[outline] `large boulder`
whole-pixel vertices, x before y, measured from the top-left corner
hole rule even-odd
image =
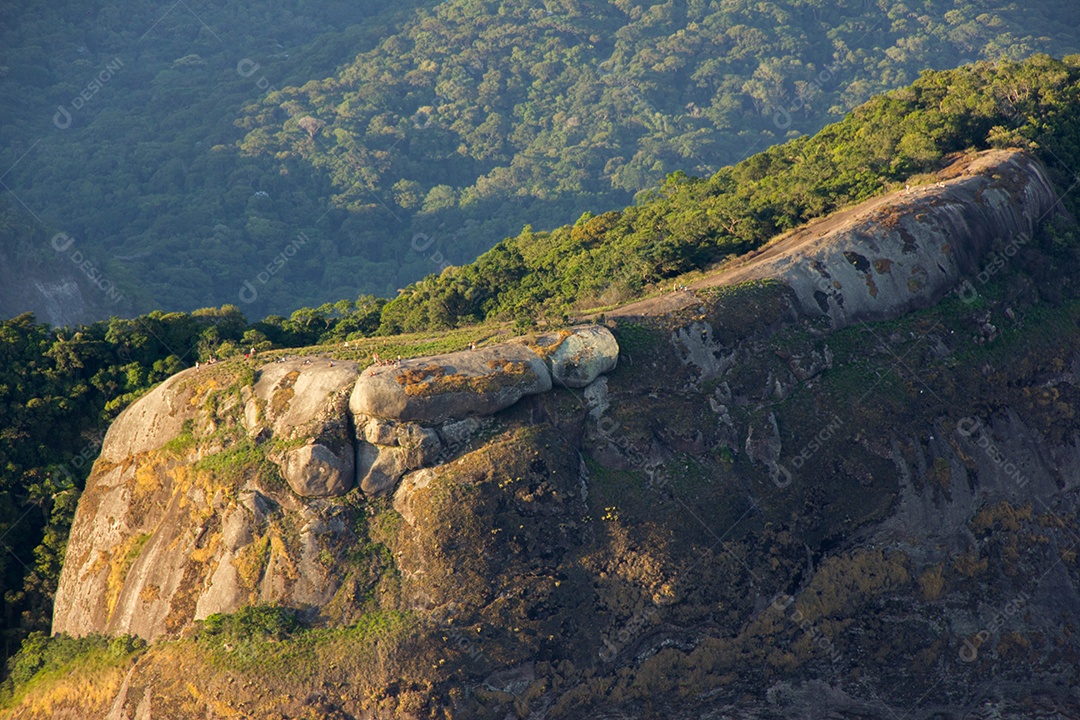
[[[437,431],[417,424],[370,418],[363,422],[357,417],[357,437],[358,443],[356,457],[357,476],[364,494],[381,495],[393,488],[406,472],[436,463],[444,447]]]
[[[552,388],[551,376],[544,361],[525,344],[510,342],[478,349],[401,361],[395,364],[371,366],[362,373],[351,396],[350,407],[352,414],[430,424],[437,424],[464,417],[489,415],[512,405],[525,395],[546,392]]]
[[[276,437],[288,438],[311,434],[312,426],[323,426],[328,419],[333,420],[343,417],[346,407],[336,401],[351,390],[360,372],[355,362],[330,361],[320,358],[300,358],[266,365],[258,369],[252,391],[247,400],[245,416],[249,431],[255,436],[263,428],[267,429]]]
[[[392,489],[403,475],[410,469],[405,452],[402,448],[370,445],[365,443],[357,450],[357,466],[361,489],[366,495],[379,496]]]
[[[546,363],[551,373],[554,385],[575,388],[584,388],[601,375],[614,369],[618,360],[619,348],[617,341],[607,328],[595,324],[539,335],[525,340]]]
[[[414,423],[402,423],[374,418],[370,418],[362,426],[358,417],[358,439],[374,445],[401,448],[407,464],[412,468],[433,464],[443,449],[443,444],[436,430],[423,427]]]
[[[269,459],[277,464],[293,491],[302,497],[322,497],[342,495],[355,485],[355,457],[354,438],[349,428],[348,399],[359,373],[357,365],[351,362],[334,362],[319,358],[300,358],[263,366],[257,372],[253,388],[246,395],[244,419],[249,433],[262,441],[273,440],[275,448],[268,453]],[[305,441],[298,448],[294,442]]]
[[[294,492],[303,497],[322,497],[343,495],[353,487],[355,479],[355,463],[351,450],[340,456],[323,444],[314,442],[285,452],[282,468],[283,475]]]

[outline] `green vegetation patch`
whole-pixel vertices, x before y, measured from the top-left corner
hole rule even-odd
[[[14,707],[22,697],[31,692],[46,692],[49,684],[78,673],[90,674],[125,665],[145,651],[146,642],[131,635],[110,636],[93,634],[78,638],[65,635],[50,636],[43,632],[34,632],[28,636],[17,653],[7,660],[7,677],[0,686],[0,710]]]

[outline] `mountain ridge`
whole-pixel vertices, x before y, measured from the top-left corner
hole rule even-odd
[[[802,668],[851,667],[859,641],[844,631],[846,614],[876,598],[934,608],[939,542],[959,567],[967,552],[958,544],[956,529],[1033,513],[1013,506],[1042,491],[1073,498],[1078,486],[1051,480],[1068,465],[1028,466],[1033,482],[1017,485],[990,456],[972,456],[971,433],[947,427],[956,421],[937,418],[928,445],[906,437],[859,439],[850,421],[821,406],[800,424],[797,399],[848,369],[831,349],[846,323],[820,324],[824,310],[808,318],[796,291],[776,281],[698,288],[694,305],[611,319],[624,361],[577,393],[567,387],[522,400],[475,424],[461,453],[406,475],[390,499],[374,495],[341,504],[296,499],[268,487],[237,503],[236,513],[305,517],[300,536],[271,531],[259,567],[242,570],[272,587],[275,573],[324,576],[311,549],[291,561],[290,544],[336,533],[365,505],[375,518],[366,531],[387,547],[368,579],[376,589],[351,614],[343,597],[327,601],[341,622],[399,610],[411,618],[396,637],[391,665],[450,650],[451,674],[413,670],[406,688],[379,693],[381,705],[369,705],[343,680],[341,693],[303,701],[263,694],[252,698],[261,711],[404,715],[498,717],[510,707],[557,717],[578,717],[614,693],[620,706],[640,715],[648,685],[621,682],[593,687],[588,679],[621,669],[637,679],[666,677],[677,668],[726,667],[724,675],[698,677],[698,687],[755,694],[761,712],[777,703],[791,711],[855,708],[871,717],[885,717],[851,680],[839,682],[828,700],[814,697]],[[735,586],[769,583],[735,604],[740,610],[706,622],[690,598],[709,589],[684,578],[709,571],[679,557],[672,543],[704,550],[721,574],[737,572],[727,548],[713,555],[717,534],[669,524],[677,516],[699,520],[705,510],[735,527],[750,512],[753,525],[731,536],[748,553],[760,541],[778,554],[752,558]],[[160,663],[191,642],[227,659],[235,642],[172,626],[185,638],[156,644],[129,669],[121,691],[107,700],[115,712],[180,715],[184,695]],[[1057,202],[1037,162],[1023,154],[995,152],[973,158],[1006,192],[1023,221],[999,225],[998,247],[1020,229],[1033,232]],[[957,198],[992,218],[1002,211],[1001,201],[981,200],[988,181],[973,176],[926,185],[917,204],[896,196],[888,200],[915,213],[953,216]],[[215,408],[198,423],[210,429],[231,417],[238,426],[248,363],[237,360],[199,370],[221,390],[196,392],[193,408]],[[801,496],[814,497],[808,476],[850,454],[827,444],[839,432],[854,441],[865,470],[840,471],[840,480],[815,479],[841,510],[799,519]],[[984,617],[953,618],[947,646],[938,638],[937,662],[953,667],[946,693],[966,687],[963,655],[949,663],[943,654],[978,642]],[[178,532],[212,548],[220,536],[237,558],[257,543],[262,524],[237,534],[224,519]],[[949,239],[970,273],[992,249],[980,223],[969,223],[966,237],[938,230],[937,241]],[[1067,602],[1049,601],[1040,579],[1021,602],[1043,633]],[[1009,456],[1018,455],[1012,441],[1035,431],[1020,416],[986,423]],[[720,660],[728,653],[762,655],[771,699],[767,704],[756,670],[738,668],[742,660]],[[882,289],[882,319],[910,316],[911,298]],[[921,678],[907,691],[875,685],[899,709],[923,692]],[[670,707],[705,718],[709,702],[672,698]],[[104,453],[84,497],[113,472],[111,450]],[[939,300],[956,286],[957,276],[941,271],[931,297]],[[904,251],[904,237],[888,244],[888,234],[866,240],[864,248]],[[787,648],[772,656],[755,644],[778,634]],[[590,599],[622,619],[612,625],[584,605]],[[73,530],[73,553],[83,528],[99,526],[82,513]],[[841,254],[828,260],[830,272],[859,265]],[[231,704],[235,697],[215,691],[194,702]],[[69,595],[102,605],[82,592],[66,590],[58,596],[58,618]],[[290,386],[265,395],[280,413]],[[756,496],[748,507],[713,483]],[[130,543],[121,538],[113,557],[129,563]],[[868,537],[861,544],[832,539],[856,531]],[[438,356],[388,370],[439,365]],[[241,455],[240,471],[262,466],[251,455]],[[396,566],[401,576],[392,584],[376,579]],[[709,628],[719,622],[739,633],[735,638]],[[1057,455],[1069,449],[1031,435]],[[580,511],[602,518],[587,524],[573,519]],[[965,301],[949,294],[946,302],[966,313]],[[1039,662],[1063,677],[1051,654]],[[209,453],[227,453],[209,433]],[[200,448],[200,440],[184,439],[178,450]],[[983,498],[965,489],[976,476]],[[771,532],[765,518],[793,528]],[[105,573],[123,584],[127,568]],[[483,642],[462,636],[476,625]],[[916,241],[925,245],[935,235],[925,229]],[[964,569],[948,580],[962,588]],[[329,360],[291,361],[302,368]],[[648,502],[665,518],[649,519]],[[922,710],[958,707],[937,702]],[[508,532],[507,546],[491,537]],[[873,200],[862,211],[887,207]],[[60,626],[79,633],[98,628]],[[909,680],[919,667],[916,649]],[[904,478],[893,484],[888,468]],[[829,643],[811,643],[822,632]]]

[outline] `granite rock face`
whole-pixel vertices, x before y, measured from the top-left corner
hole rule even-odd
[[[194,371],[185,371],[171,377],[135,403],[112,423],[103,442],[101,454],[102,459],[116,464],[126,458],[158,448],[181,434],[184,423],[195,419],[198,414],[198,402],[200,394],[193,381]]]
[[[615,367],[618,357],[618,345],[608,328],[591,325],[522,338],[495,345],[433,357],[414,358],[394,364],[369,367],[361,375],[352,394],[350,407],[354,415],[436,425],[473,417],[490,415],[514,404],[523,396],[547,392],[554,386],[581,388]]]
[[[323,560],[339,556],[354,539],[355,509],[341,503],[358,485],[362,497],[391,493],[405,475],[438,465],[462,450],[488,417],[527,395],[552,390],[552,369],[573,384],[613,366],[618,350],[608,330],[583,328],[538,341],[548,351],[543,359],[522,339],[480,349],[371,367],[362,374],[355,363],[310,357],[270,363],[253,370],[237,361],[179,372],[127,409],[111,427],[76,512],[54,610],[54,631],[82,635],[93,632],[132,633],[151,640],[183,631],[192,621],[257,602],[276,602],[320,616],[349,578],[329,571]]]
[[[340,456],[321,443],[311,443],[286,452],[281,466],[283,475],[295,493],[304,497],[323,497],[343,495],[351,489],[355,482],[355,462],[351,452],[344,453]]]
[[[778,241],[774,250],[766,246],[744,272],[735,270],[733,280],[776,279],[793,289],[801,315],[828,317],[837,330],[854,322],[881,320],[933,304],[955,288],[963,276],[978,276],[993,251],[1005,262],[1030,240],[1039,222],[1050,216],[1058,200],[1045,169],[1033,156],[1017,151],[998,150],[981,153],[968,163],[959,163],[953,177],[874,201],[817,225],[811,224]]]
[[[550,391],[552,386],[551,377],[544,362],[527,346],[516,343],[505,343],[488,347],[436,356],[405,360],[396,365],[370,367],[362,373],[351,398],[350,406],[354,414],[428,424],[437,424],[464,417],[489,415],[515,404],[522,396]]]
[[[248,431],[253,437],[291,443],[303,440],[303,446],[269,452],[269,459],[279,466],[284,477],[294,492],[305,497],[337,496],[347,492],[355,485],[355,460],[348,408],[348,397],[359,373],[356,363],[305,358],[270,364],[259,368],[252,391],[241,393],[246,396],[244,419]]]

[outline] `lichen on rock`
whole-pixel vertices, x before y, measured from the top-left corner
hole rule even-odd
[[[512,405],[525,395],[547,392],[552,386],[550,373],[542,360],[526,346],[515,343],[506,343],[488,347],[451,353],[433,358],[416,358],[388,366],[371,366],[361,374],[351,398],[350,405],[353,415],[416,422],[432,425],[471,416],[490,415]]]

